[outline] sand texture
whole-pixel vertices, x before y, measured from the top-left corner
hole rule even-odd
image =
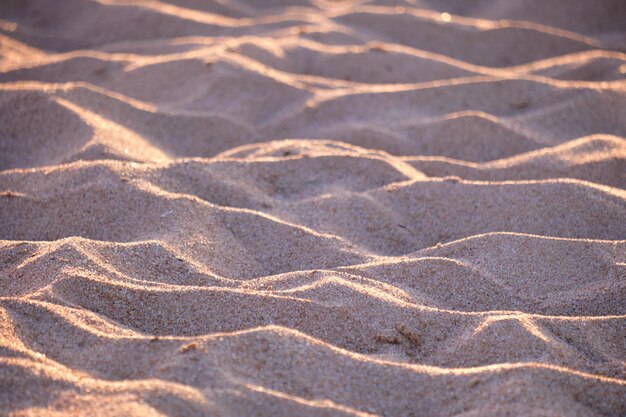
[[[0,416],[227,416],[458,416],[626,416],[626,3],[622,0],[352,0],[4,0],[0,2]]]

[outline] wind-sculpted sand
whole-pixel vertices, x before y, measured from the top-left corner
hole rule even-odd
[[[11,0],[0,2],[0,416],[49,416],[624,416],[626,412],[626,61],[625,2],[616,0],[442,1],[211,0]]]

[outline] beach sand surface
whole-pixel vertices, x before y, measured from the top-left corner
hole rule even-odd
[[[621,416],[626,415],[626,6],[622,0],[346,1],[306,0],[5,0],[0,3],[0,415],[27,416]]]

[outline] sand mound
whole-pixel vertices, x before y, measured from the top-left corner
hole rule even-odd
[[[390,0],[357,1],[87,0],[13,0],[0,5],[0,414],[15,416],[253,416],[483,416],[487,415],[622,416],[626,413],[626,99],[623,6],[620,1],[508,1]]]

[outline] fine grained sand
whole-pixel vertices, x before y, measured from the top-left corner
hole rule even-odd
[[[29,416],[500,416],[624,416],[626,412],[626,167],[626,4],[621,0],[436,1],[218,0],[5,0],[0,2],[0,415]]]

